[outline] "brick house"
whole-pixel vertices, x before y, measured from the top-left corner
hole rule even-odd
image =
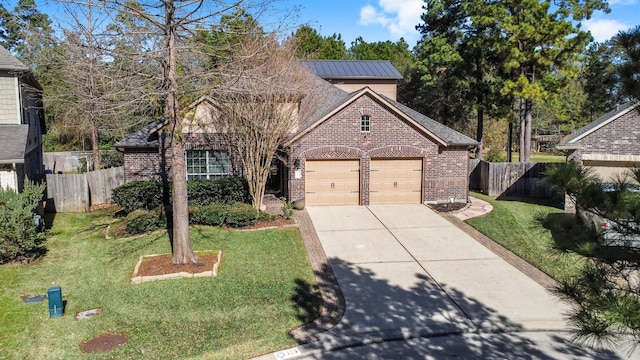
[[[280,149],[286,160],[273,169],[280,180],[274,181],[282,195],[292,200],[305,198],[307,205],[354,204],[466,202],[468,195],[468,152],[477,142],[407,107],[369,87],[377,75],[387,86],[391,77],[399,78],[397,71],[388,62],[356,61],[329,64],[344,73],[346,64],[357,66],[370,74],[357,90],[348,92],[320,78],[316,80],[323,96],[319,103],[316,98],[313,104],[302,98],[299,107],[312,106],[309,117],[298,119],[298,126]],[[185,116],[199,121],[197,128],[188,123],[185,128],[187,143],[187,178],[213,178],[231,175],[242,175],[242,170],[233,159],[233,155],[212,125],[212,120],[207,118],[212,105],[205,96],[190,106],[193,116]],[[161,120],[133,134],[116,145],[124,154],[126,182],[137,179],[166,176],[167,161],[163,151]],[[363,79],[361,72],[346,85],[353,87],[358,78]]]
[[[566,159],[579,162],[581,165],[591,167],[596,175],[606,182],[613,182],[631,166],[640,166],[640,108],[638,103],[628,103],[620,106],[574,132],[561,141],[555,148],[569,152]]]
[[[42,100],[42,88],[29,69],[4,48],[0,46],[0,188],[10,188],[16,191],[23,191],[25,177],[31,180],[40,180],[44,174],[42,147],[42,135],[46,131]]]

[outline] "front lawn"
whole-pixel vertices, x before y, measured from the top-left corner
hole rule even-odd
[[[223,250],[222,263],[217,277],[157,281],[134,285],[130,285],[130,276],[140,255],[170,252],[170,243],[165,230],[137,237],[105,239],[104,235],[112,214],[107,212],[77,214],[58,214],[46,245],[48,254],[32,265],[0,265],[0,358],[33,359],[84,359],[80,344],[102,333],[125,334],[130,342],[110,352],[91,355],[96,359],[182,359],[186,358],[219,359],[242,359],[296,345],[286,332],[301,324],[300,318],[312,316],[315,309],[296,308],[293,295],[302,288],[315,287],[315,282],[298,229],[290,228],[250,231],[232,231],[211,227],[191,227],[191,233],[195,250]],[[50,319],[46,301],[39,303],[22,303],[20,293],[43,294],[54,284],[61,286],[66,305],[64,317]],[[101,308],[102,315],[80,321],[75,319],[76,312]]]
[[[470,195],[489,202],[493,207],[493,211],[485,216],[467,220],[467,223],[520,257],[558,281],[566,280],[578,274],[585,262],[585,258],[572,251],[566,250],[571,247],[568,237],[570,232],[558,230],[573,225],[576,232],[579,226],[571,216],[566,216],[561,209],[555,207],[517,200],[500,200],[477,193],[473,193]]]

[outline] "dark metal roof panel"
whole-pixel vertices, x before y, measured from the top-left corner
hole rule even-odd
[[[324,79],[402,79],[402,76],[389,61],[385,60],[305,60],[301,63],[308,67],[311,72]]]
[[[29,126],[25,124],[19,125],[0,125],[0,145],[0,163],[24,163],[24,158],[28,136]]]

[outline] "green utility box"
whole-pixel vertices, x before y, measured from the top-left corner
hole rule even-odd
[[[49,306],[50,318],[60,317],[63,316],[64,308],[62,297],[61,288],[60,286],[55,286],[48,289],[48,302]]]

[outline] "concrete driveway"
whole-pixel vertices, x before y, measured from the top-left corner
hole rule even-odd
[[[368,206],[311,207],[307,209],[326,254],[335,273],[346,302],[346,313],[338,325],[318,338],[328,341],[335,338],[400,336],[404,338],[457,332],[494,331],[498,330],[513,331],[561,330],[567,327],[562,315],[569,309],[545,289],[439,215],[423,205],[382,205]]]

